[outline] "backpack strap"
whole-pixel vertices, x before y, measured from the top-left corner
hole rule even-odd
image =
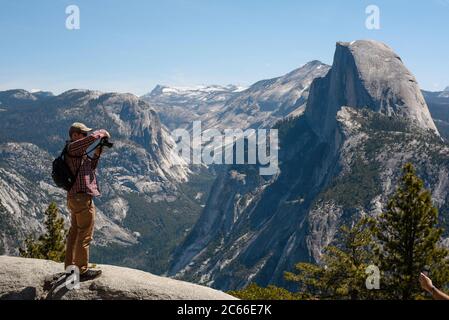
[[[61,157],[64,157],[64,162],[65,160],[65,155],[72,158],[80,158],[82,159],[81,162],[74,175],[75,180],[75,182],[77,178],[80,170],[83,164],[84,160],[84,156],[88,155],[88,152],[83,153],[81,156],[74,156],[70,155],[68,151],[69,141],[66,141],[66,144],[61,154]]]
[[[68,147],[70,143],[70,141],[66,141],[66,143],[64,149],[62,151],[61,156],[63,156],[67,155],[68,157],[75,158],[81,158],[85,156],[86,155],[88,155],[88,152],[86,152],[79,156],[71,155],[70,154],[68,151]]]

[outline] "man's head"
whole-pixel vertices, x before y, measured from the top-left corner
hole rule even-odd
[[[77,122],[76,122],[72,124],[69,130],[69,136],[72,141],[75,141],[83,138],[87,136],[87,135],[92,129],[87,127],[85,124]]]

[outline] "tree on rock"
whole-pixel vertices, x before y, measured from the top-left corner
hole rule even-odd
[[[52,202],[45,212],[46,219],[45,220],[46,233],[42,235],[36,240],[30,235],[25,241],[25,249],[20,248],[19,250],[21,257],[44,259],[52,260],[58,262],[63,262],[65,255],[65,242],[67,231],[65,228],[63,218],[59,216],[59,211],[56,204]]]
[[[296,264],[296,273],[286,272],[285,277],[287,280],[297,282],[299,286],[299,292],[311,299],[350,299],[354,300],[363,299],[370,299],[376,296],[376,291],[366,287],[367,271],[368,267],[373,263],[374,256],[372,253],[372,226],[371,219],[364,217],[351,227],[342,226],[340,230],[340,238],[334,246],[329,246],[325,248],[319,264],[303,263]]]
[[[303,295],[291,292],[283,288],[272,285],[269,285],[267,288],[261,287],[254,283],[253,283],[242,289],[238,290],[228,291],[227,293],[240,299],[247,300],[300,300],[305,299]]]
[[[382,273],[381,281],[383,294],[388,298],[397,299],[414,299],[423,297],[423,292],[419,285],[418,279],[420,272],[426,269],[430,270],[432,278],[436,286],[446,285],[449,281],[449,264],[448,257],[449,251],[439,245],[443,229],[438,228],[438,211],[433,205],[430,192],[424,189],[423,181],[418,177],[412,164],[408,163],[403,167],[403,174],[398,189],[388,202],[387,210],[378,217],[374,232],[378,245],[377,253],[379,266]]]

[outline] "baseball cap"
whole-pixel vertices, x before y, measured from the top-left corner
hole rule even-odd
[[[86,132],[86,133],[91,131],[92,129],[93,128],[88,128],[85,124],[78,122],[76,122],[71,125],[71,129],[77,129],[81,131],[82,132]]]

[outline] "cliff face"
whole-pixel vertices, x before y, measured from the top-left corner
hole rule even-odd
[[[328,136],[336,126],[336,115],[342,106],[347,106],[357,108],[367,108],[385,115],[401,117],[415,123],[418,127],[438,133],[420,89],[415,78],[405,66],[399,56],[390,48],[382,43],[366,40],[360,40],[349,43],[339,42],[336,47],[333,64],[330,72],[324,77],[316,80],[312,84],[306,110],[306,114],[313,129],[322,137]]]
[[[14,299],[37,300],[43,299],[82,300],[119,300],[123,299],[144,300],[154,300],[158,299],[169,300],[191,299],[196,300],[231,300],[235,298],[222,292],[205,287],[185,282],[157,276],[139,270],[103,265],[96,266],[104,272],[98,279],[80,283],[80,289],[68,290],[61,272],[63,264],[45,260],[31,259],[4,256],[0,256],[0,300]]]

